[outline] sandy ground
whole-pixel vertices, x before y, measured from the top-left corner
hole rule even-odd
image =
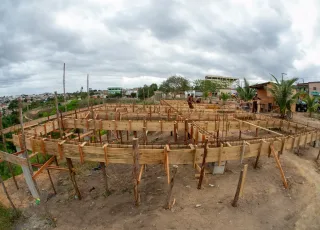
[[[280,158],[290,189],[284,189],[278,169],[273,158],[261,157],[259,169],[253,169],[254,159],[249,159],[243,162],[249,164],[248,174],[245,184],[244,197],[240,198],[237,208],[231,206],[236,189],[241,168],[240,162],[235,161],[227,163],[227,172],[223,175],[215,175],[207,174],[207,181],[204,181],[202,190],[198,190],[194,170],[191,165],[179,165],[173,192],[176,202],[172,210],[163,209],[168,190],[167,179],[162,165],[150,165],[143,174],[140,186],[141,196],[141,204],[138,208],[134,204],[131,165],[108,165],[107,170],[109,178],[109,186],[113,193],[108,196],[105,192],[101,171],[92,169],[98,165],[90,162],[83,165],[76,165],[77,171],[76,177],[83,199],[79,200],[74,198],[74,191],[67,172],[51,171],[54,183],[58,194],[54,196],[46,172],[42,173],[37,180],[41,192],[48,194],[49,199],[38,207],[29,193],[22,176],[17,177],[20,189],[16,190],[12,180],[5,181],[16,206],[23,210],[23,216],[16,224],[16,229],[50,229],[54,226],[49,219],[54,219],[57,229],[223,229],[316,229],[320,229],[320,162],[314,161],[320,149],[309,147],[300,149],[299,156],[290,151],[285,152]],[[6,199],[1,189],[0,194],[0,202],[8,204]],[[295,119],[308,120],[302,114],[294,117]]]

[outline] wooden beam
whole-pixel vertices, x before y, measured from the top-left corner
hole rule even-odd
[[[10,162],[14,164],[21,165],[19,166],[25,165],[23,166],[28,166],[28,162],[27,159],[20,157],[16,156],[12,154],[7,153],[0,150],[0,160],[2,160]]]
[[[206,159],[208,151],[208,139],[206,139],[204,147],[204,151],[202,163],[201,168],[200,176],[198,186],[198,187],[196,188],[201,189],[202,185],[202,181],[204,176],[204,172],[206,161]]]
[[[170,183],[170,185],[166,201],[165,208],[170,210],[173,206],[175,202],[175,198],[172,202],[171,200],[172,200],[171,196],[172,198],[172,193],[174,185],[176,173],[177,173],[178,166],[174,165],[173,168],[172,177]]]
[[[49,165],[53,162],[54,158],[54,156],[52,156],[46,163],[42,165],[42,167],[37,170],[39,171],[36,171],[32,177],[34,179],[45,169],[46,169],[48,165]]]
[[[288,187],[288,184],[282,168],[280,162],[276,153],[274,149],[273,143],[272,145],[271,143],[270,148],[272,153],[274,157],[278,167],[280,171],[281,177],[283,181],[284,186],[287,190]]]
[[[138,185],[139,185],[139,181],[138,183],[139,177],[139,154],[140,156],[139,151],[138,138],[133,138],[132,152],[133,160],[133,179],[134,189],[135,205],[138,206],[140,205],[140,193]]]
[[[277,134],[275,135],[283,136],[283,134],[276,132],[272,130],[270,130],[266,128],[256,125],[246,121],[242,121],[242,122],[254,127],[264,130],[270,133]],[[234,118],[235,120],[240,121],[242,120],[236,119],[238,118]]]

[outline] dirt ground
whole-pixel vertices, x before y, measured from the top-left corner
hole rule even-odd
[[[38,185],[42,193],[48,194],[48,202],[42,201],[40,206],[36,205],[27,188],[22,176],[17,177],[20,189],[16,191],[12,179],[5,181],[16,206],[23,210],[23,216],[16,224],[16,229],[50,229],[55,226],[50,219],[54,220],[57,229],[221,229],[320,229],[320,162],[314,161],[320,149],[308,146],[306,149],[302,148],[299,155],[287,151],[281,156],[280,160],[289,184],[289,189],[284,189],[278,169],[273,158],[261,157],[259,169],[253,169],[254,159],[249,159],[243,162],[249,164],[243,197],[239,199],[238,207],[232,207],[231,203],[235,193],[241,168],[240,162],[236,161],[228,162],[225,174],[221,175],[206,174],[207,178],[203,183],[203,189],[198,191],[194,168],[190,165],[179,165],[173,192],[176,202],[171,211],[163,208],[168,190],[167,179],[162,165],[150,165],[143,174],[140,186],[141,196],[141,204],[138,208],[134,205],[132,177],[132,165],[108,165],[107,170],[109,186],[112,191],[109,196],[105,192],[101,170],[93,170],[98,165],[94,163],[87,163],[83,165],[75,165],[77,169],[77,180],[83,199],[79,200],[74,198],[74,191],[67,172],[50,171],[58,194],[54,196],[46,171],[37,178]],[[7,201],[1,189],[0,194],[0,202],[7,204]]]

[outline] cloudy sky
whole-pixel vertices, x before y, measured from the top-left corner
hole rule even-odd
[[[176,0],[135,1],[129,0],[60,0],[44,1],[32,0],[1,0],[0,9],[0,95],[15,95],[23,93],[31,94],[45,92],[62,91],[62,75],[63,63],[66,62],[66,88],[68,92],[79,90],[82,86],[86,89],[86,73],[90,74],[90,87],[97,89],[104,89],[111,86],[132,87],[161,82],[170,75],[179,74],[191,80],[202,78],[207,74],[212,74],[247,78],[253,83],[270,80],[269,72],[279,76],[284,72],[291,76],[303,78],[305,82],[319,80],[320,70],[320,36],[319,17],[320,3],[316,0],[290,0],[286,1],[276,0],[215,0],[210,1]]]

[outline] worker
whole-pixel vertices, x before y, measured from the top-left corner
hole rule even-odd
[[[257,92],[253,98],[253,104],[252,111],[253,113],[257,113],[258,107],[258,100],[262,100],[258,97]]]
[[[188,100],[187,101],[190,109],[193,109],[194,108],[192,103],[194,102],[193,99],[193,94],[189,95],[191,94],[188,94]]]

